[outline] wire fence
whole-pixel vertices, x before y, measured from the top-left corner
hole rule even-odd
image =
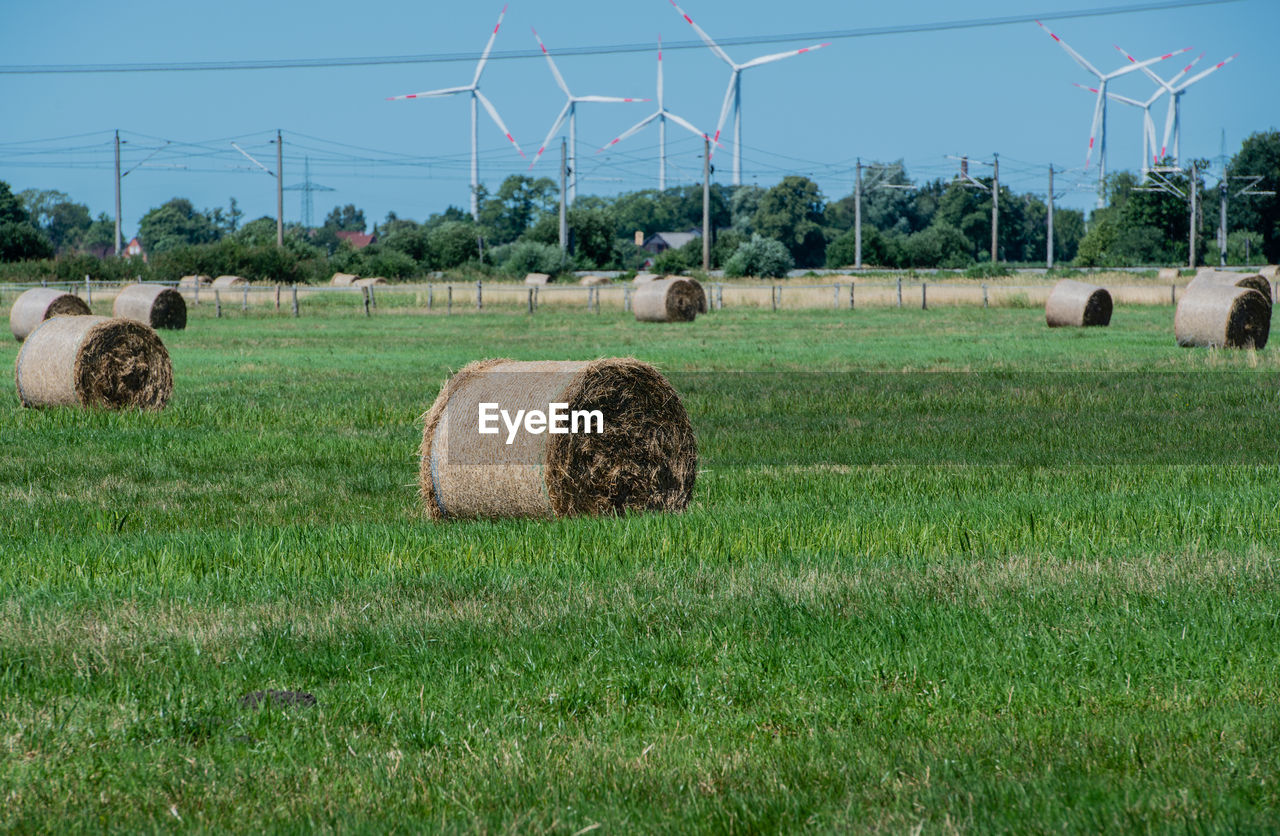
[[[190,307],[210,311],[215,317],[269,313],[300,317],[311,311],[318,313],[344,310],[368,316],[383,313],[457,314],[522,311],[532,315],[542,311],[629,312],[636,287],[629,282],[594,286],[552,284],[531,286],[507,282],[445,281],[420,284],[392,284],[361,287],[245,284],[222,288],[170,282],[156,283],[179,289]],[[894,281],[859,280],[809,284],[785,282],[705,283],[709,312],[740,309],[777,311],[823,309],[976,307],[1043,308],[1053,283],[1019,285],[898,279]],[[87,279],[83,281],[0,284],[0,304],[11,305],[18,295],[34,286],[66,290],[103,311],[127,283]],[[1116,305],[1176,306],[1187,284],[1143,284],[1106,284]],[[1272,284],[1273,301],[1280,298],[1280,285]]]

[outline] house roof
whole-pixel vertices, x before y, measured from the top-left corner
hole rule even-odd
[[[354,249],[361,249],[376,241],[376,235],[353,231],[344,230],[340,230],[336,232],[337,237],[350,243]]]
[[[645,242],[646,247],[653,243],[660,242],[673,249],[679,248],[693,240],[702,237],[699,231],[680,232],[669,231],[665,232],[658,232],[648,238]]]

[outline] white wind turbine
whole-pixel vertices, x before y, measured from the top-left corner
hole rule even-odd
[[[734,62],[721,47],[710,38],[674,0],[670,0],[671,4],[692,27],[713,53],[729,65],[732,70],[713,140],[717,145],[731,107],[734,114],[734,129],[732,185],[737,186],[741,184],[741,75],[744,70],[827,47],[830,43],[825,43],[790,51],[757,57],[741,64]]]
[[[1172,158],[1176,161],[1180,159],[1180,104],[1182,96],[1188,88],[1235,59],[1239,53],[1234,54],[1186,81],[1178,82],[1203,56],[1203,53],[1171,80],[1166,81],[1146,67],[1142,67],[1144,73],[1161,88],[1161,92],[1167,92],[1170,98],[1159,159],[1163,160],[1172,149]],[[1130,61],[1134,59],[1117,46],[1116,48],[1128,57]]]
[[[1158,159],[1155,155],[1155,150],[1157,146],[1154,123],[1151,114],[1151,108],[1158,99],[1165,93],[1161,87],[1146,102],[1140,101],[1111,92],[1107,93],[1108,98],[1113,101],[1136,107],[1143,111],[1143,142],[1141,171],[1144,178],[1150,170],[1154,161],[1158,165]],[[1083,85],[1073,82],[1074,86],[1092,93],[1097,94],[1098,88]]]
[[[466,86],[447,88],[391,97],[387,100],[398,100],[449,96],[460,93],[470,93],[471,155],[471,196],[470,205],[473,218],[478,218],[478,195],[479,185],[477,131],[477,101],[483,106],[496,125],[521,155],[525,157],[523,152],[503,122],[493,104],[480,92],[479,82],[508,6],[504,6],[478,63],[471,83]]]
[[[657,111],[634,125],[597,152],[601,153],[641,130],[656,119],[659,126],[659,191],[665,191],[666,183],[666,120],[669,119],[699,137],[712,141],[708,135],[681,117],[665,109],[661,37],[658,38],[657,89]]]
[[[1098,144],[1099,171],[1098,184],[1098,205],[1101,209],[1105,204],[1106,148],[1106,113],[1108,97],[1107,88],[1110,81],[1158,62],[1189,51],[1190,47],[1140,62],[1132,62],[1127,66],[1109,73],[1102,73],[1039,21],[1035,22],[1054,40],[1083,68],[1099,79],[1099,85],[1096,89],[1096,102],[1085,166],[1086,170],[1092,157],[1095,140]]]
[[[554,78],[567,97],[567,101],[529,166],[531,170],[567,118],[569,123],[568,161],[569,175],[567,202],[572,205],[576,198],[577,167],[576,162],[576,107],[579,102],[602,103],[628,103],[648,101],[650,99],[597,96],[593,95],[579,96],[573,95],[538,33],[533,28],[533,33],[549,65]]]

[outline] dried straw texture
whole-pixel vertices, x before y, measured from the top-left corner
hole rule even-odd
[[[212,289],[226,289],[236,286],[248,284],[248,280],[242,277],[230,275],[223,275],[215,278],[212,283]]]
[[[698,283],[690,279],[679,277],[669,277],[642,284],[636,289],[632,305],[637,320],[655,322],[692,322],[705,304],[705,295]]]
[[[531,286],[542,286],[546,285],[551,281],[551,277],[547,274],[541,273],[528,273],[524,279],[524,284]]]
[[[335,272],[331,278],[331,285],[336,286],[351,286],[360,276],[338,272]]]
[[[1188,347],[1264,348],[1268,339],[1271,316],[1271,305],[1257,290],[1220,284],[1200,287],[1184,296],[1177,306],[1174,324],[1175,335],[1178,345]]]
[[[51,318],[34,331],[24,343],[17,359],[15,373],[19,396],[24,407],[67,406],[161,409],[167,404],[173,389],[172,369],[169,356],[162,342],[152,329],[133,320],[92,316],[72,316]]]
[[[593,287],[600,286],[607,286],[613,283],[608,277],[602,276],[589,275],[581,278],[579,282],[581,286]]]
[[[10,313],[11,332],[17,341],[22,341],[45,320],[55,316],[76,315],[91,315],[91,310],[85,302],[72,294],[57,290],[43,287],[30,289],[23,293],[15,300]]]
[[[1270,281],[1275,281],[1280,280],[1280,266],[1274,265],[1269,265],[1261,268],[1260,267],[1259,274]]]
[[[425,418],[420,471],[420,493],[430,518],[554,517],[683,510],[691,498],[697,470],[697,449],[692,427],[677,393],[656,368],[632,359],[605,359],[590,362],[485,360],[468,365],[447,381]],[[514,416],[519,409],[547,410],[550,403],[567,403],[570,410],[601,410],[604,433],[532,434],[521,430],[509,446],[505,425],[497,436],[478,434],[478,404],[492,401]]]
[[[1162,282],[1175,282],[1180,278],[1180,274],[1178,268],[1160,268],[1157,273],[1157,279]]]
[[[1212,285],[1247,288],[1257,290],[1271,304],[1272,298],[1272,288],[1270,282],[1260,274],[1250,274],[1222,271],[1209,271],[1201,270],[1188,285],[1186,291],[1190,293],[1198,289]]]
[[[155,329],[181,330],[185,328],[187,320],[187,308],[183,296],[176,290],[159,285],[135,284],[127,286],[120,291],[113,305],[113,315],[142,322]]]
[[[646,284],[656,280],[660,277],[656,274],[643,272],[637,274],[632,281],[634,285]]]
[[[211,280],[208,276],[200,275],[188,275],[181,278],[178,283],[177,288],[180,290],[193,290],[199,287],[204,287],[209,285]]]
[[[388,284],[387,280],[383,277],[369,277],[355,280],[352,284],[357,287],[382,286]]]
[[[1109,292],[1103,288],[1069,279],[1062,279],[1053,287],[1046,304],[1046,320],[1049,327],[1068,327],[1107,326],[1111,319],[1113,303]]]

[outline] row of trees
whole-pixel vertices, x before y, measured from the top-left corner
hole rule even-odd
[[[582,196],[566,215],[571,243],[568,261],[560,254],[556,186],[550,179],[512,175],[493,193],[481,190],[477,220],[453,206],[420,222],[389,215],[373,228],[379,241],[357,251],[339,233],[367,230],[364,212],[352,204],[333,208],[319,229],[288,226],[283,250],[275,251],[275,219],[264,217],[244,224],[234,197],[225,208],[200,210],[179,197],[149,211],[139,223],[139,237],[155,268],[165,271],[244,272],[285,281],[324,275],[334,270],[401,277],[471,265],[478,269],[554,272],[564,269],[638,269],[652,257],[635,245],[635,233],[699,230],[703,218],[701,186],[631,192],[614,197]],[[730,272],[849,266],[855,261],[854,195],[828,200],[807,177],[787,176],[771,188],[711,186],[712,265]],[[913,183],[904,167],[897,163],[884,181],[889,186],[862,195],[862,263],[893,268],[964,268],[990,260],[992,204],[991,179],[979,180],[986,190],[958,180]],[[1174,194],[1142,190],[1133,174],[1121,171],[1109,178],[1108,207],[1094,211],[1087,229],[1081,211],[1056,209],[1054,231],[1056,260],[1087,265],[1186,263],[1190,220],[1185,199]],[[103,215],[91,220],[88,208],[59,192],[29,190],[16,195],[0,182],[0,260],[42,258],[101,248],[113,235],[112,221]],[[999,203],[999,261],[1042,264],[1045,258],[1047,205],[1037,194],[1016,194],[1002,185]],[[1229,206],[1232,254],[1280,261],[1280,210],[1276,198],[1258,195],[1233,198]],[[1228,175],[1262,174],[1260,190],[1280,188],[1280,134],[1273,131],[1250,136],[1228,166]],[[655,269],[672,272],[701,266],[702,242],[696,239],[683,248],[657,256]],[[1190,181],[1184,173],[1171,178],[1185,193]],[[1213,239],[1202,235],[1202,257]]]

